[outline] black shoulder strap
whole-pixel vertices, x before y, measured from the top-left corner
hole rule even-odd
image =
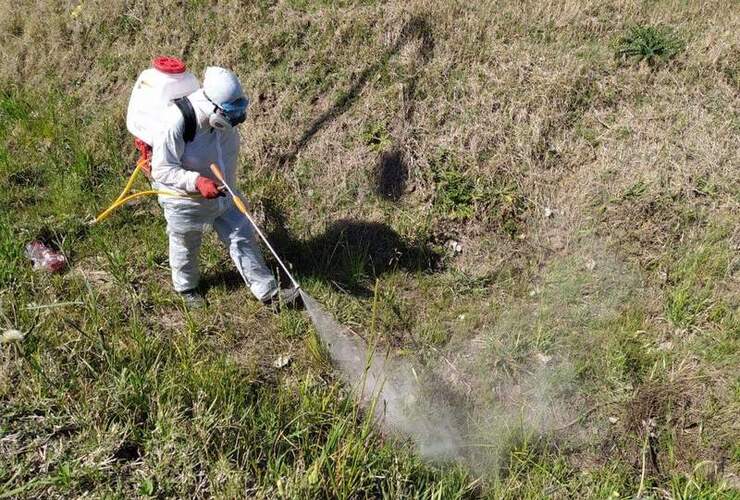
[[[179,109],[183,115],[185,124],[183,138],[186,143],[193,141],[197,126],[197,121],[194,109],[191,103],[187,97],[182,97],[173,100],[174,103]]]

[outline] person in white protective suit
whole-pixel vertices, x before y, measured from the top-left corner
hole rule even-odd
[[[236,186],[237,159],[239,150],[239,136],[235,127],[246,119],[248,101],[235,74],[221,67],[208,67],[205,72],[202,88],[187,96],[195,115],[195,133],[185,141],[186,117],[174,103],[167,108],[163,133],[154,141],[151,173],[155,189],[174,191],[181,194],[199,193],[202,197],[184,198],[160,196],[159,200],[164,212],[169,240],[169,260],[174,288],[189,306],[201,306],[205,302],[198,291],[199,277],[198,256],[204,230],[211,225],[228,250],[238,270],[256,298],[266,304],[275,303],[278,298],[291,304],[295,298],[292,290],[280,291],[271,270],[265,264],[249,221],[237,210],[232,201],[215,179],[209,167],[213,163],[219,165],[229,186]]]

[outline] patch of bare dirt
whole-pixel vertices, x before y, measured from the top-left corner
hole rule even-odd
[[[68,276],[78,276],[95,288],[102,292],[107,292],[111,291],[114,285],[114,279],[112,275],[103,269],[104,265],[99,257],[93,257],[78,261],[72,268]]]

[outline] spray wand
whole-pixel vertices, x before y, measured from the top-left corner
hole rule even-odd
[[[238,210],[247,218],[254,228],[257,233],[275,258],[292,283],[296,290],[300,290],[300,285],[295,279],[269,242],[254,220],[248,212],[244,203],[238,195],[231,188],[226,181],[224,176],[219,167],[215,164],[211,164],[210,168],[213,173],[231,195],[234,203]]]

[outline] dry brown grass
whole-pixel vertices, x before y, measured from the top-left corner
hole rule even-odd
[[[639,461],[645,421],[661,419],[660,461],[669,443],[675,450],[671,465],[658,461],[657,474],[669,467],[688,472],[698,460],[727,457],[738,430],[727,417],[736,408],[731,381],[737,378],[737,356],[712,354],[712,345],[736,346],[736,311],[717,321],[707,306],[690,327],[675,324],[665,309],[683,258],[701,245],[732,255],[724,273],[691,278],[692,293],[710,281],[709,300],[737,309],[740,286],[737,273],[740,153],[740,12],[732,2],[529,1],[525,2],[364,2],[337,8],[290,1],[233,3],[185,2],[0,2],[0,82],[69,94],[79,99],[80,116],[111,116],[108,121],[85,120],[85,141],[94,146],[106,127],[122,127],[129,89],[137,74],[157,54],[181,55],[198,75],[211,63],[234,67],[254,101],[242,140],[243,187],[287,222],[287,230],[304,240],[345,219],[386,224],[402,238],[442,246],[449,238],[462,243],[462,254],[446,256],[445,265],[469,278],[489,279],[472,292],[461,287],[402,276],[391,283],[399,290],[396,300],[412,320],[388,319],[389,329],[400,326],[388,342],[408,347],[410,335],[435,330],[468,347],[455,353],[472,365],[481,346],[469,340],[490,337],[497,349],[509,348],[510,331],[557,332],[575,347],[579,344],[606,358],[624,347],[642,377],[632,386],[623,374],[594,386],[615,394],[593,396],[586,403],[598,405],[616,395],[621,421],[608,439],[622,440],[626,463]],[[250,308],[240,316],[217,318],[209,331],[215,348],[229,350],[248,367],[269,363],[276,349],[305,357],[292,342],[272,339],[277,330]],[[633,23],[672,26],[687,44],[674,60],[656,66],[627,64],[614,58],[614,41]],[[437,169],[453,170],[481,191],[469,215],[457,219],[439,209]],[[552,267],[564,266],[570,275],[551,288],[578,281],[572,303],[526,294],[545,288]],[[156,328],[171,333],[185,327],[188,321],[177,311],[159,318]],[[477,383],[467,371],[449,374],[467,391]],[[633,325],[619,314],[638,309],[645,318]],[[129,148],[129,137],[122,131],[114,147]],[[607,412],[597,412],[594,429],[602,429]],[[241,304],[247,295],[236,293],[224,305]],[[575,314],[592,305],[585,324]],[[158,268],[148,278],[164,280],[167,274]],[[707,244],[707,235],[718,231],[724,236]],[[80,269],[94,283],[96,270]],[[620,370],[608,365],[609,377]]]
[[[549,206],[568,218],[589,219],[587,207],[594,197],[614,197],[637,180],[659,183],[657,190],[688,193],[699,178],[720,187],[718,204],[731,210],[737,183],[732,167],[738,163],[735,119],[731,110],[737,107],[737,72],[738,16],[725,2],[677,8],[671,2],[647,7],[619,2],[561,2],[546,4],[416,2],[333,9],[311,8],[301,13],[282,1],[265,10],[251,5],[232,9],[223,5],[68,2],[35,5],[26,16],[20,6],[4,8],[0,22],[4,48],[0,69],[5,78],[43,86],[52,84],[81,97],[83,109],[104,108],[121,120],[130,82],[155,53],[181,54],[198,74],[207,64],[223,64],[236,69],[255,100],[245,139],[244,163],[259,174],[270,172],[289,154],[294,167],[282,171],[298,209],[306,218],[389,217],[378,212],[367,181],[378,154],[362,142],[360,133],[368,122],[384,124],[393,145],[406,160],[413,192],[400,201],[410,220],[419,221],[429,209],[434,187],[429,176],[429,164],[440,149],[449,150],[476,176],[513,182],[527,200],[532,220]],[[689,41],[686,53],[671,69],[633,71],[611,62],[608,42],[628,24],[637,21],[677,25]],[[491,234],[486,222],[456,231],[474,235]],[[295,165],[309,165],[308,179],[295,180]],[[516,244],[505,239],[496,242],[502,253],[513,252]],[[307,200],[305,190],[323,191],[320,200]],[[349,93],[351,101],[343,104],[341,93]],[[322,186],[335,186],[329,193]]]

